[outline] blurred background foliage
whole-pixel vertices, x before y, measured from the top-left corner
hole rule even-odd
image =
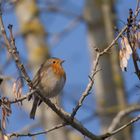
[[[136,0],[77,0],[79,1],[71,0],[2,0],[2,7],[5,27],[12,23],[17,47],[23,62],[29,74],[32,78],[40,65],[43,61],[51,56],[57,57],[66,60],[64,66],[67,76],[67,81],[62,96],[58,99],[59,104],[68,112],[72,112],[72,111],[85,88],[88,82],[88,76],[95,58],[96,57],[95,48],[99,48],[101,50],[109,45],[117,33],[114,28],[121,29],[126,22],[128,14],[129,8],[136,9]],[[129,63],[127,72],[123,73],[120,70],[118,59],[118,46],[114,46],[110,53],[102,57],[99,66],[102,69],[95,78],[95,84],[92,93],[86,99],[83,105],[75,117],[90,130],[96,134],[101,134],[106,131],[112,120],[117,113],[130,105],[136,105],[139,101],[139,82],[134,72],[132,61],[131,59]],[[30,120],[29,116],[29,112],[31,108],[31,103],[27,101],[23,101],[23,106],[12,105],[12,113],[7,124],[6,131],[8,133],[17,132],[34,132],[48,128],[60,123],[61,119],[57,116],[48,108],[42,104],[38,110],[37,115],[35,120]],[[12,87],[14,82],[20,75],[20,71],[16,68],[15,64],[7,52],[4,46],[5,44],[1,36],[0,41],[0,74],[6,76],[0,88],[0,92],[1,96],[8,96],[9,98],[13,98]],[[36,136],[36,139],[61,140],[81,140],[86,138],[70,127],[66,127],[52,132],[45,135]],[[125,140],[133,139],[138,140],[140,136],[139,129],[139,122],[132,127],[134,128],[129,128],[112,138],[114,139]],[[29,91],[28,90],[27,86],[23,82],[23,94]],[[131,116],[127,116],[124,122],[131,118]],[[30,139],[32,138],[23,137],[21,139]]]

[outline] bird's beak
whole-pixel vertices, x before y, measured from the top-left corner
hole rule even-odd
[[[61,64],[63,64],[65,61],[66,60],[61,60]]]

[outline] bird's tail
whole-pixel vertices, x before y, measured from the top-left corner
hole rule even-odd
[[[33,119],[35,118],[35,115],[38,104],[39,99],[36,95],[32,106],[32,108],[30,114],[30,118]]]

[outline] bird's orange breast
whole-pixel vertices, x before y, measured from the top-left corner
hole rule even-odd
[[[64,70],[60,64],[56,64],[52,65],[52,68],[55,74],[60,78],[64,76],[65,78],[65,74]]]

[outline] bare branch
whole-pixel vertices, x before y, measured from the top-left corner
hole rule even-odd
[[[66,125],[70,125],[74,128],[80,132],[85,136],[93,140],[102,140],[115,134],[119,132],[127,127],[140,119],[140,115],[133,119],[129,122],[121,127],[113,131],[100,136],[97,136],[95,135],[87,129],[77,120],[74,117],[81,106],[82,106],[83,102],[88,95],[89,95],[94,83],[94,78],[98,70],[97,71],[99,61],[102,55],[106,54],[113,46],[116,42],[127,29],[127,25],[125,26],[124,27],[114,40],[113,40],[109,46],[102,51],[98,51],[97,54],[91,73],[89,83],[88,83],[86,88],[78,102],[76,106],[73,110],[72,114],[70,114],[66,112],[62,109],[56,105],[54,104],[47,98],[38,90],[35,88],[23,65],[18,52],[15,44],[15,40],[13,36],[12,29],[12,25],[9,25],[9,27],[11,42],[9,42],[5,29],[2,18],[2,13],[0,10],[0,28],[8,51],[12,56],[17,66],[21,72],[23,77],[27,83],[28,87],[30,88],[32,92],[28,94],[34,94],[32,93],[37,92],[37,96],[39,96],[44,102],[46,104],[60,117],[64,120],[64,123],[57,126],[55,126],[49,130],[47,130],[42,132],[23,134],[13,133],[9,136],[17,136],[15,137],[23,136],[31,136],[43,134],[51,131],[57,129]],[[19,99],[17,100],[19,101],[11,101],[11,104],[17,102],[27,99],[27,97],[30,95],[26,95],[26,96]],[[136,18],[140,10],[139,7],[135,14],[134,18]]]
[[[19,54],[15,45],[15,42],[12,31],[12,27],[10,24],[9,27],[11,39],[11,45],[10,43],[7,36],[4,26],[2,18],[2,13],[0,10],[0,27],[2,34],[3,37],[5,41],[8,52],[11,54],[17,66],[21,71],[23,77],[27,83],[31,90],[36,90],[36,89],[33,85],[31,80],[26,71],[23,64],[22,63],[20,59]],[[71,115],[66,112],[57,106],[52,103],[49,99],[43,96],[39,90],[35,91],[39,94],[36,95],[39,96],[44,102],[45,103],[59,116],[68,124],[69,124],[74,128],[76,129],[83,134],[83,135],[88,137],[94,140],[100,140],[100,138],[92,133],[88,130],[75,119],[71,119]],[[12,49],[11,47],[12,45]]]
[[[26,80],[29,87],[33,87],[33,85],[27,73],[26,72],[25,68],[24,67],[19,58],[20,58],[19,55],[19,53],[18,53],[16,48],[14,44],[14,39],[12,38],[13,39],[12,42],[12,47],[11,49],[11,45],[8,39],[4,26],[2,18],[2,12],[0,7],[0,27],[2,34],[3,37],[6,44],[7,49],[9,53],[10,54],[11,54],[19,68],[22,72],[22,74],[25,79]]]
[[[30,137],[38,135],[47,134],[49,132],[53,131],[62,127],[66,126],[66,123],[61,123],[63,124],[59,124],[51,128],[44,131],[33,133],[26,133],[28,134],[20,133],[14,133],[7,135],[10,137]]]
[[[140,2],[140,0],[137,0],[136,9],[135,11],[138,11]]]
[[[138,115],[138,116],[134,118],[124,125],[117,129],[111,132],[109,132],[101,136],[101,138],[105,139],[114,135],[118,133],[124,129],[131,125],[137,121],[140,120],[140,115]]]
[[[131,113],[136,111],[140,111],[140,105],[134,105],[130,107],[129,107],[126,109],[119,112],[113,120],[111,124],[108,129],[108,132],[112,132],[117,126],[121,121],[122,119],[123,118],[127,115]]]
[[[94,83],[94,79],[93,81],[95,73],[98,73],[96,72],[97,70],[96,71],[98,63],[100,55],[98,52],[95,62],[95,66],[93,72],[90,77],[90,80],[86,88],[78,102],[75,108],[74,107],[72,114],[71,115],[72,119],[76,114],[79,109],[82,105],[85,98],[89,95],[91,90],[92,90],[92,87]]]
[[[96,70],[97,72],[97,67],[101,56],[107,53],[113,46],[116,42],[126,30],[127,28],[127,26],[125,26],[120,32],[117,36],[107,48],[100,52],[99,50],[97,53],[97,55],[93,66],[90,78],[93,79],[94,79],[96,72],[97,74]],[[73,117],[77,114],[76,113],[81,106],[84,100],[89,94],[92,89],[93,84],[94,84],[93,80],[90,80],[86,88],[78,102],[78,103],[75,108],[74,108],[71,116]]]
[[[98,50],[97,53],[97,55],[92,69],[90,79],[93,79],[91,80],[90,80],[86,88],[78,102],[75,108],[74,108],[71,116],[74,117],[79,109],[82,105],[84,100],[90,93],[90,92],[92,89],[94,83],[93,80],[96,74],[99,61],[101,56],[106,54],[115,44],[122,35],[127,29],[127,25],[124,26],[124,27],[119,33],[116,38],[112,41],[110,45],[102,51]],[[140,10],[139,8],[135,13],[134,18],[135,18],[137,17]]]
[[[26,99],[29,99],[27,98],[36,92],[36,90],[32,90],[31,92],[26,93],[26,95],[22,96],[22,97],[12,101],[10,101],[10,104],[12,104],[16,103],[21,102]]]

